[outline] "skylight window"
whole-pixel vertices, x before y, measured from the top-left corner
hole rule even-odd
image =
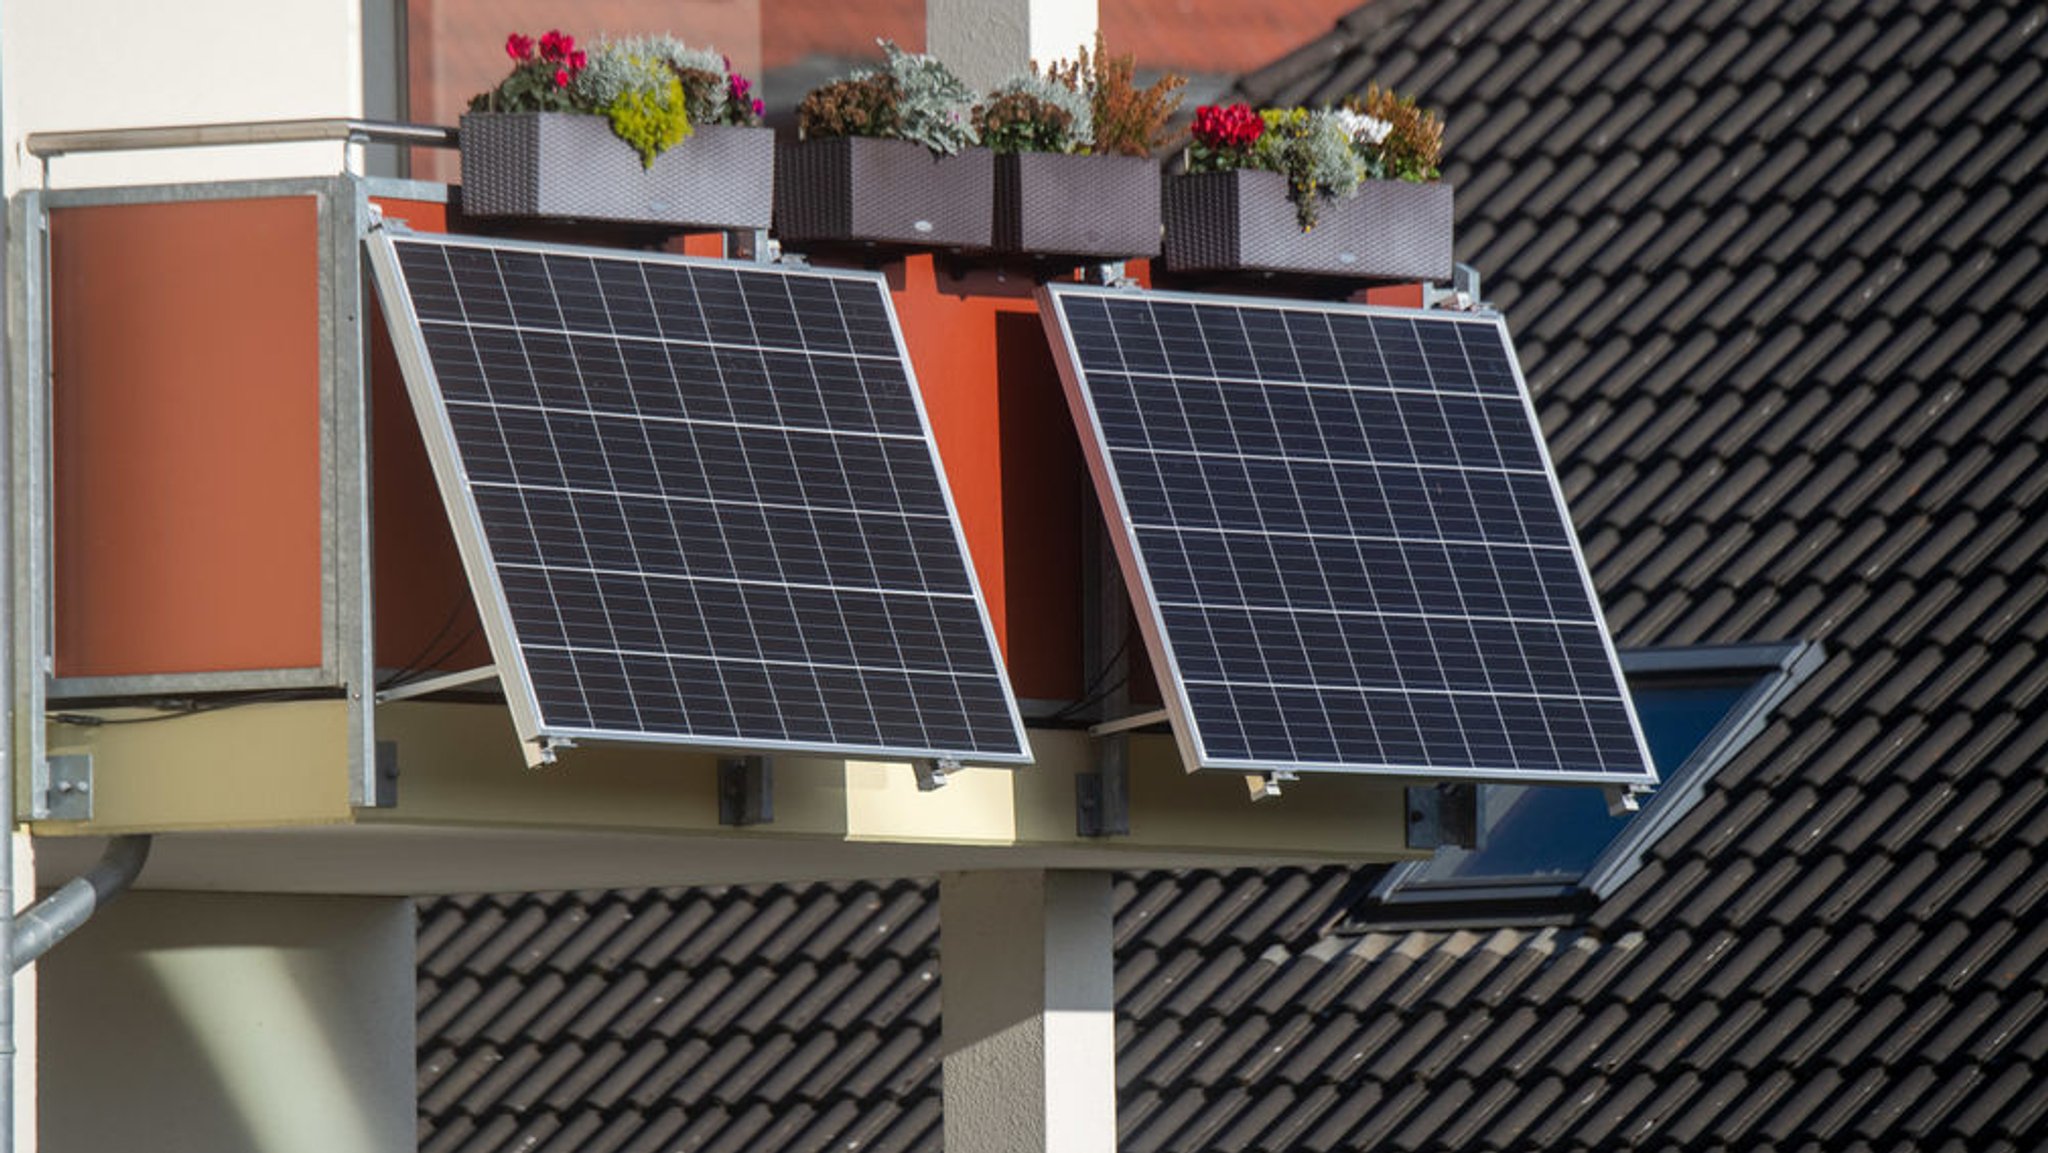
[[[1621,663],[1662,784],[1634,813],[1612,813],[1601,789],[1485,784],[1477,787],[1477,845],[1471,848],[1443,847],[1430,859],[1397,866],[1386,873],[1353,918],[1365,922],[1567,910],[1604,897],[1637,869],[1645,851],[1697,801],[1705,783],[1762,729],[1775,707],[1821,663],[1819,645],[1794,643],[1623,651]]]

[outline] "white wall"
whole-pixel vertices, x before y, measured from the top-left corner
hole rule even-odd
[[[20,146],[26,132],[300,118],[365,116],[362,0],[4,0],[0,5],[0,119],[7,137],[6,191],[41,183],[39,168]],[[339,171],[342,147],[321,144],[73,157],[54,162],[50,183],[54,187],[310,175]]]
[[[121,897],[39,962],[41,1148],[69,1153],[275,1153],[382,1153],[413,1148],[416,1132],[414,914],[407,900],[138,892]]]

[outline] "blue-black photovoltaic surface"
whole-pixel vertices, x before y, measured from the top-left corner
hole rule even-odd
[[[739,748],[794,748],[1023,760],[1022,732],[878,278],[407,236],[391,241],[464,484],[545,734],[654,739]]]
[[[1065,335],[1070,399],[1097,466],[1098,488],[1136,563],[1132,590],[1154,627],[1155,660],[1170,676],[1201,768],[1300,769],[1615,782],[1654,778],[1501,324],[1496,319],[1289,302],[1255,302],[1063,286],[1047,291],[1047,309]]]

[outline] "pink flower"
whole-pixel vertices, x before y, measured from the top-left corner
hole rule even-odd
[[[566,69],[558,68],[554,75],[554,83],[557,88],[567,88],[571,81],[571,73]]]
[[[758,98],[752,100],[752,111],[754,116],[759,117],[764,115],[764,102]]]
[[[515,32],[509,36],[506,42],[506,52],[514,61],[524,61],[531,55],[534,45],[533,40],[529,37]]]

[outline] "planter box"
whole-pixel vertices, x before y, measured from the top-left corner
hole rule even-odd
[[[784,242],[870,243],[984,250],[991,245],[994,159],[987,149],[970,149],[952,157],[936,155],[921,145],[903,140],[867,138],[829,138],[799,141],[784,148],[777,165],[776,231]]]
[[[700,229],[758,229],[770,226],[774,182],[774,138],[772,129],[718,125],[699,126],[680,144],[658,155],[651,167],[644,166],[637,152],[613,133],[606,119],[598,115],[558,113],[469,113],[461,119],[462,209],[470,217],[535,217],[647,223]]]
[[[1050,153],[999,154],[995,159],[995,247],[1001,252],[1117,258],[1152,257],[1160,252],[1160,185],[1158,164],[1148,157],[1070,155]]]
[[[1165,225],[1164,257],[1173,271],[1261,271],[1369,279],[1448,280],[1452,273],[1452,188],[1450,184],[1368,180],[1355,197],[1323,200],[1314,230],[1301,232],[1284,176],[1276,172],[1243,170],[1166,177],[1162,209]]]

